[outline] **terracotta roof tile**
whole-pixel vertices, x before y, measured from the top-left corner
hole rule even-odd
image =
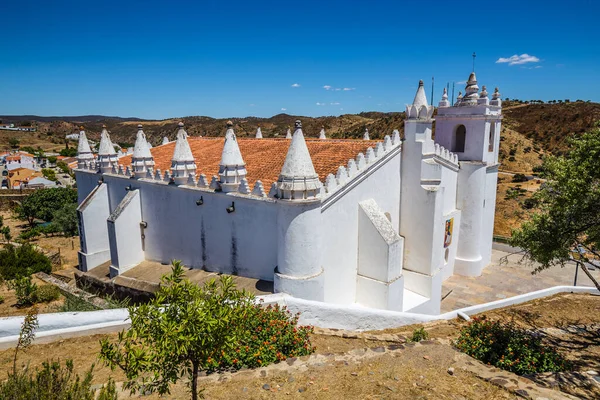
[[[266,139],[238,138],[238,143],[248,172],[247,177],[251,189],[257,180],[261,180],[267,192],[272,184],[277,180],[285,159],[290,142],[290,139]],[[329,173],[335,174],[339,166],[347,166],[349,159],[355,159],[359,152],[365,153],[368,147],[375,147],[378,141],[348,140],[323,140],[306,138],[306,142],[316,171],[323,183]],[[224,138],[209,138],[187,137],[198,168],[197,175],[204,173],[209,181],[212,176],[218,174]],[[155,169],[159,169],[163,172],[171,167],[171,158],[174,152],[175,142],[151,148],[151,152],[155,161]],[[131,155],[119,158],[119,164],[126,166],[131,165]]]

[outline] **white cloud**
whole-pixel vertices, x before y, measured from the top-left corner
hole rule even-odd
[[[285,108],[281,108],[281,111],[287,111],[287,109]]]
[[[326,90],[331,90],[332,88],[333,87],[329,85],[325,85],[322,87]]]
[[[301,85],[297,83],[295,83],[291,85],[291,87],[296,88],[300,87]]]
[[[343,88],[343,91],[351,91],[355,90],[355,88]]]
[[[252,104],[250,104],[248,105],[252,107],[256,105],[254,103],[250,103]]]
[[[349,87],[341,88],[335,88],[329,85],[327,85],[323,86],[324,89],[330,91],[352,91],[356,89],[354,88],[347,88]]]
[[[460,82],[456,82],[456,84],[465,84],[468,82],[464,81],[458,81]]]
[[[326,103],[322,103],[318,102],[315,104],[318,106],[322,106],[326,105]]]
[[[330,105],[340,105],[340,103],[338,102],[331,102]]]
[[[518,55],[514,55],[510,57],[506,58],[502,58],[502,57],[497,60],[496,63],[507,63],[512,66],[513,65],[520,65],[530,63],[535,63],[540,61],[541,60],[537,57],[523,53],[525,54]]]

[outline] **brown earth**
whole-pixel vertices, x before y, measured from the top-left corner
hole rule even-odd
[[[218,383],[204,383],[206,398],[225,399],[234,397],[255,399],[272,398],[366,399],[370,398],[399,399],[411,398],[484,399],[517,398],[511,394],[460,369],[452,377],[447,371],[452,362],[453,351],[448,345],[410,347],[395,355],[386,354],[361,361],[301,369],[289,369],[258,377],[235,373],[230,380]],[[528,329],[535,329],[544,334],[544,338],[574,363],[575,371],[600,370],[600,341],[597,336],[600,323],[600,296],[576,294],[561,294],[518,305],[483,313],[488,318],[511,322]],[[34,345],[19,357],[19,365],[28,363],[35,369],[43,360],[72,358],[77,371],[85,371],[95,362],[94,383],[104,383],[110,375],[119,382],[125,378],[120,370],[112,371],[98,362],[99,340],[105,336],[115,340],[116,334],[67,339],[52,343]],[[336,353],[347,353],[353,349],[372,348],[385,345],[384,342],[324,335],[312,335],[311,339],[319,354]],[[374,334],[393,333],[410,337],[415,328],[423,326],[431,338],[456,339],[460,329],[467,322],[457,319],[455,320],[369,332]],[[585,398],[600,396],[597,388],[575,384],[567,379],[573,375],[564,374],[556,377],[558,388],[573,395]],[[0,378],[11,369],[13,350],[0,351]],[[176,385],[170,398],[177,399],[189,398],[184,383]],[[543,385],[549,377],[543,374],[532,378]],[[574,326],[581,327],[571,334],[566,330]],[[269,385],[269,391],[263,388],[265,384]],[[159,396],[148,396],[153,399]]]

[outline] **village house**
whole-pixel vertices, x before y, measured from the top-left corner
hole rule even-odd
[[[140,124],[132,156],[119,157],[105,128],[102,132],[97,160],[92,153],[84,131],[79,135],[77,178],[81,248],[78,267],[84,272],[109,262],[112,278],[146,260],[168,263],[177,258],[190,267],[272,281],[275,291],[305,299],[346,305],[353,304],[380,309],[439,314],[442,282],[454,274],[479,276],[491,258],[501,119],[501,99],[497,88],[489,100],[485,85],[480,92],[475,73],[471,73],[464,94],[451,106],[445,89],[435,119],[435,140],[432,136],[434,107],[428,104],[421,81],[412,104],[407,105],[403,140],[396,129],[382,140],[371,140],[367,131],[362,140],[332,140],[322,131],[317,139],[305,139],[300,120],[285,139],[263,138],[259,129],[255,138],[238,139],[230,122],[224,138],[190,137],[180,122],[176,140],[151,149]]]
[[[11,151],[9,152],[0,153],[0,164],[5,165],[6,169],[11,170],[19,168],[25,168],[33,170],[37,170],[38,166],[35,160],[35,156],[29,153],[22,151]]]

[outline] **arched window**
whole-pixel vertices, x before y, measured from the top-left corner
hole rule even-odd
[[[453,139],[452,143],[452,147],[451,151],[455,153],[461,153],[465,151],[466,129],[464,125],[459,125],[455,130]]]

